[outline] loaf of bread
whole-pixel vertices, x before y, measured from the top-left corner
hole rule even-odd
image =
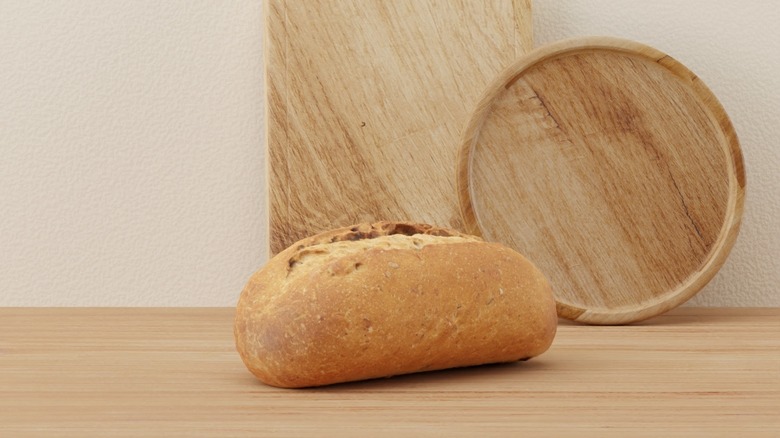
[[[422,224],[381,222],[334,230],[301,240],[274,257],[250,279],[238,302],[234,331],[237,349],[249,370],[264,383],[280,387],[309,387],[423,371],[529,359],[548,350],[556,333],[557,319],[554,299],[548,282],[536,267],[521,255],[507,247],[454,231]]]

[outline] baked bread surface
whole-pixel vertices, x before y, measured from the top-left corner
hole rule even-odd
[[[540,271],[521,255],[506,247],[448,229],[406,222],[380,222],[332,230],[299,241],[274,257],[250,279],[239,300],[234,329],[237,349],[249,370],[265,384],[282,387],[308,387],[431,370],[528,359],[546,351],[552,343],[557,327],[555,304],[549,284]]]

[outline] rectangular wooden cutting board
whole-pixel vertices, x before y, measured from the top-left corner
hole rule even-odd
[[[531,0],[440,1],[430,0],[266,0],[265,63],[270,241],[272,255],[301,238],[326,229],[374,220],[412,220],[461,229],[455,182],[455,167],[458,136],[476,101],[491,78],[532,46]]]

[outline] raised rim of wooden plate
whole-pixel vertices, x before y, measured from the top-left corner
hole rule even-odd
[[[723,107],[711,91],[698,77],[682,64],[659,50],[637,42],[613,37],[584,37],[561,41],[538,48],[523,56],[500,74],[487,88],[478,102],[465,129],[462,133],[458,151],[457,170],[457,187],[461,213],[466,231],[479,236],[484,235],[473,207],[470,180],[470,171],[473,151],[482,126],[492,108],[492,102],[526,71],[539,63],[576,52],[609,51],[640,57],[663,66],[687,86],[699,100],[713,122],[722,132],[725,142],[729,181],[727,206],[723,224],[716,240],[699,269],[673,289],[645,303],[640,307],[609,309],[610,310],[581,308],[556,298],[559,317],[591,324],[622,324],[639,321],[658,315],[687,301],[707,284],[724,263],[738,235],[743,211],[746,181],[741,150],[735,131]]]

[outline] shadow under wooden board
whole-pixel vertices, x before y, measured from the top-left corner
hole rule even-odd
[[[550,279],[557,301],[559,316],[583,322],[602,324],[628,323],[657,315],[684,302],[701,289],[722,266],[738,234],[744,202],[745,180],[742,157],[736,134],[722,106],[698,77],[676,60],[648,46],[622,39],[595,37],[560,42],[534,50],[499,75],[483,95],[463,133],[460,144],[458,188],[466,231],[512,246],[535,263]]]
[[[411,220],[462,229],[454,175],[459,135],[476,100],[493,77],[532,46],[531,0],[442,1],[426,0],[342,0],[304,1],[266,0],[265,65],[269,203],[271,254],[277,253],[299,239],[327,229],[375,220]]]

